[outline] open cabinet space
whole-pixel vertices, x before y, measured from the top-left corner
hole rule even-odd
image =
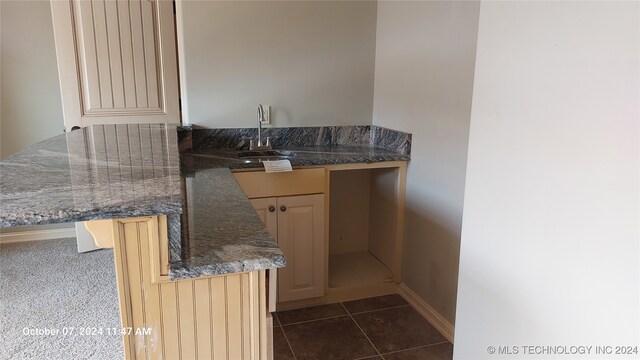
[[[399,168],[386,168],[339,170],[329,171],[330,188],[328,232],[328,289],[391,283],[399,279],[400,272],[397,236],[398,232],[398,182]]]

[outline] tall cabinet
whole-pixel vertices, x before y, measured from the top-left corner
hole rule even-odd
[[[51,5],[64,115],[65,126],[68,130],[74,126],[85,126],[95,124],[134,123],[180,123],[178,79],[173,2],[165,0],[52,0]]]

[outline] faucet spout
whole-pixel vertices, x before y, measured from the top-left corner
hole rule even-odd
[[[261,125],[264,118],[264,109],[262,104],[258,104],[257,111],[257,132],[258,130],[257,146],[260,147],[262,146],[262,141],[261,132],[262,130]]]
[[[272,148],[270,144],[269,138],[268,136],[266,142],[267,143],[263,144],[261,135],[262,129],[262,123],[264,120],[264,108],[262,104],[259,104],[257,108],[257,132],[258,134],[257,139],[257,143],[254,147],[252,139],[250,147],[251,150],[270,149]]]

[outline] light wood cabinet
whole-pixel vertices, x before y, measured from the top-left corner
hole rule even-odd
[[[277,270],[277,298],[278,303],[321,297],[325,294],[326,285],[325,278],[325,232],[325,168],[307,168],[281,173],[268,173],[261,171],[237,172],[233,174],[252,204],[271,235],[277,242],[287,260],[287,266]]]
[[[287,258],[287,267],[278,270],[278,309],[283,310],[389,294],[397,292],[397,285],[401,282],[406,172],[407,165],[405,160],[375,163],[333,164],[320,167],[298,168],[286,173],[267,173],[263,171],[239,171],[232,173]],[[287,209],[284,213],[279,208],[284,205]]]
[[[287,260],[287,267],[278,270],[278,301],[290,301],[323,296],[325,287],[324,270],[324,195],[320,194],[308,195],[263,198],[251,200],[258,214],[283,252]]]
[[[69,129],[74,126],[82,127],[94,124],[135,123],[180,123],[175,29],[172,1],[162,0],[96,1],[74,0],[51,0],[51,5],[64,116],[65,127]]]
[[[250,200],[258,215],[264,224],[273,239],[277,241],[278,237],[278,214],[276,210],[277,208],[277,198],[272,197],[270,198],[266,198],[252,199]]]

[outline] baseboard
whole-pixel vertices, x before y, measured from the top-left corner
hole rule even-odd
[[[14,232],[0,233],[0,243],[4,244],[11,243],[34,241],[67,238],[75,237],[76,233],[75,228],[71,227],[69,228],[38,230],[31,230]]]
[[[448,340],[453,344],[454,336],[454,326],[409,288],[403,283],[398,286],[398,293],[414,308],[433,326]]]

